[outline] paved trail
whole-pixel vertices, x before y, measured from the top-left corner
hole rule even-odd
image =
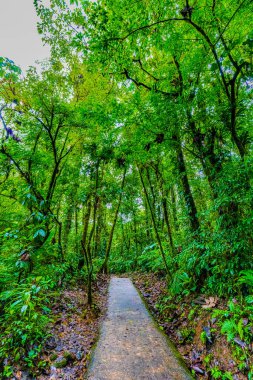
[[[100,338],[96,347],[92,361],[88,373],[88,380],[188,380],[192,379],[191,375],[177,357],[177,354],[169,344],[165,336],[158,330],[130,279],[126,278],[112,278],[109,289],[109,301],[107,315],[102,327]]]

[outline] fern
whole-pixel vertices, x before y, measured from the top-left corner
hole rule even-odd
[[[246,302],[249,304],[253,304],[253,296],[251,295],[250,295],[246,297]]]
[[[244,330],[243,319],[240,319],[237,325],[237,330],[239,334],[241,340],[242,338],[243,340],[244,334]]]
[[[173,281],[171,285],[170,290],[173,295],[177,295],[183,292],[183,290],[188,287],[191,281],[191,279],[187,273],[183,271],[177,271],[175,275]]]
[[[237,333],[237,326],[234,320],[225,320],[223,324],[222,323],[221,332],[224,334],[226,334],[228,342],[234,339]]]
[[[253,270],[245,270],[240,272],[240,277],[238,281],[238,283],[243,284],[245,284],[251,287],[253,287]]]

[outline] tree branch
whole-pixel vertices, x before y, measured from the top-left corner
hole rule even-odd
[[[154,26],[161,24],[166,23],[170,21],[183,21],[186,19],[182,18],[170,18],[168,19],[161,20],[147,25],[145,25],[143,26],[135,29],[130,32],[123,37],[117,37],[109,39],[111,40],[118,40],[122,41],[126,39],[133,34],[142,30],[148,29],[153,27]]]

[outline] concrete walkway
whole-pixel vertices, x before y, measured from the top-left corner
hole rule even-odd
[[[177,353],[170,345],[165,336],[159,331],[130,279],[126,278],[112,278],[109,289],[109,301],[107,315],[102,327],[100,338],[96,347],[88,373],[88,380],[169,380],[173,379],[188,380],[192,379],[191,375],[184,366]]]

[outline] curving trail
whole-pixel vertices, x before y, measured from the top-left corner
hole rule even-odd
[[[111,281],[109,289],[109,301],[107,315],[102,326],[100,338],[96,347],[88,373],[88,380],[188,380],[192,379],[191,375],[185,367],[177,352],[167,339],[156,326],[152,318],[149,314],[144,304],[130,279],[126,278],[119,278],[113,277]]]

